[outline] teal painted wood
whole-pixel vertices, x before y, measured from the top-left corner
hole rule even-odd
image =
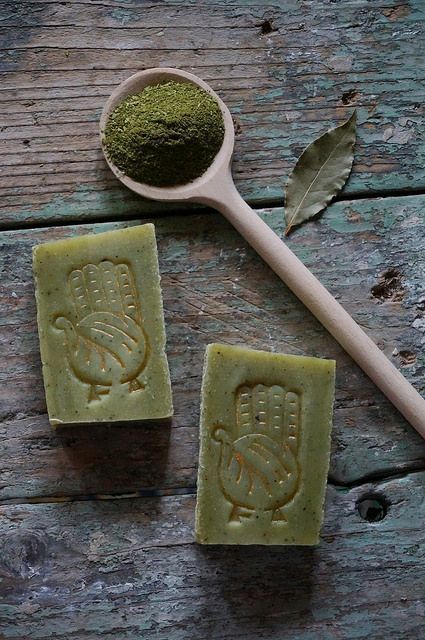
[[[3,227],[49,222],[127,217],[153,211],[152,206],[120,187],[103,162],[96,128],[102,106],[113,87],[137,69],[154,66],[177,66],[199,74],[219,92],[234,114],[237,136],[234,169],[237,184],[245,198],[254,203],[281,203],[285,181],[303,147],[328,128],[346,118],[356,105],[359,112],[358,140],[354,170],[344,192],[346,196],[408,190],[421,191],[425,186],[422,93],[424,70],[419,43],[423,37],[425,7],[421,0],[411,2],[352,0],[343,3],[324,2],[305,5],[294,0],[283,3],[208,1],[193,3],[185,1],[139,3],[28,2],[2,3],[0,10],[5,46],[0,52],[2,169],[0,188]]]
[[[28,505],[4,505],[0,507],[0,597],[1,632],[3,640],[94,640],[102,637],[108,640],[258,640],[369,640],[420,640],[423,636],[425,564],[425,504],[423,500],[424,472],[346,491],[328,487],[324,530],[319,548],[285,547],[201,547],[193,543],[194,496],[173,496],[160,498]],[[385,519],[373,524],[361,519],[355,504],[372,492],[389,505]]]
[[[151,640],[247,640],[422,639],[424,596],[423,472],[367,485],[367,476],[381,477],[425,468],[425,444],[261,261],[217,214],[160,216],[157,223],[176,411],[172,426],[76,429],[54,435],[47,422],[40,371],[30,260],[32,243],[119,227],[172,210],[137,198],[116,183],[101,158],[96,125],[103,103],[112,88],[137,69],[149,66],[178,66],[201,75],[223,96],[234,114],[237,137],[234,170],[242,196],[259,205],[282,203],[284,181],[304,145],[358,107],[360,119],[355,168],[343,196],[422,191],[424,187],[423,68],[420,47],[425,11],[422,1],[275,2],[265,5],[257,0],[202,2],[115,1],[3,2],[0,11],[3,45],[0,51],[2,168],[0,183],[2,228],[82,221],[90,224],[4,233],[0,238],[0,354],[0,436],[3,444],[0,478],[0,639]],[[330,484],[322,543],[318,549],[201,549],[192,542],[201,365],[205,344],[213,340],[337,358],[338,374]],[[298,230],[288,242],[423,394],[425,389],[424,197],[355,200],[333,205],[321,219]],[[359,518],[355,503],[372,492],[389,505],[383,521],[372,525]],[[282,209],[260,211],[272,227],[282,231]],[[190,494],[102,501],[106,494],[150,494]],[[348,490],[337,483],[361,485]],[[89,501],[67,502],[79,496]]]
[[[359,482],[369,474],[380,475],[425,466],[425,443],[274,274],[218,214],[161,217],[156,224],[176,416],[170,428],[156,426],[119,428],[76,428],[55,434],[48,424],[40,369],[31,266],[31,246],[40,242],[126,226],[121,222],[4,232],[0,239],[1,300],[4,308],[0,332],[0,417],[0,434],[4,450],[0,480],[1,499],[106,493],[125,493],[149,487],[194,487],[197,466],[199,394],[205,344],[217,341],[291,353],[337,358],[337,386],[331,474],[333,481],[346,483]],[[423,215],[425,196],[350,201],[331,205],[321,219],[304,225],[286,241],[363,327],[422,394],[425,390],[424,248],[425,222]],[[283,231],[283,209],[263,209],[262,216],[276,231]]]

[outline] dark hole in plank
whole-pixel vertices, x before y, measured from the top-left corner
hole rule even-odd
[[[388,510],[388,503],[384,496],[376,494],[368,494],[358,500],[356,506],[358,512],[361,518],[371,523],[375,523],[384,519]]]

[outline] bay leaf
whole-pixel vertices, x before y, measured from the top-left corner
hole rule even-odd
[[[314,141],[304,150],[297,162],[288,180],[285,197],[285,215],[287,226],[284,235],[288,235],[293,227],[314,216],[324,209],[331,200],[342,188],[347,180],[351,170],[353,161],[353,150],[356,138],[356,110],[351,117],[341,125],[329,130]]]

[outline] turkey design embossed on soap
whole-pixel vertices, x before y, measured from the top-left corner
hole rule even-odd
[[[109,260],[103,260],[97,264],[87,264],[81,268],[73,269],[68,278],[68,285],[74,310],[73,319],[59,313],[54,321],[55,329],[63,332],[65,348],[69,367],[77,379],[90,387],[88,398],[90,402],[101,400],[102,395],[107,395],[114,384],[127,385],[129,393],[144,389],[144,384],[139,378],[145,367],[149,354],[147,335],[143,327],[141,310],[134,277],[130,265],[123,262],[116,264]]]
[[[221,489],[225,498],[232,506],[229,522],[243,522],[243,518],[250,518],[261,513],[269,512],[272,523],[285,523],[287,520],[284,509],[295,497],[299,489],[301,472],[297,457],[300,442],[301,428],[301,393],[294,391],[288,391],[278,385],[268,386],[258,384],[253,386],[243,385],[235,391],[235,423],[233,427],[228,425],[213,425],[212,438],[220,444],[219,473]]]

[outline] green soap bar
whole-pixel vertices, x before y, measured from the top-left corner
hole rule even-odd
[[[196,510],[196,540],[204,544],[274,544],[311,545],[318,544],[323,512],[327,475],[329,464],[335,372],[335,361],[280,354],[218,344],[212,344],[207,347],[202,388],[198,490]]]
[[[114,422],[169,418],[173,413],[170,381],[165,349],[165,331],[154,225],[145,225],[93,235],[88,235],[39,245],[33,249],[33,267],[36,285],[37,315],[44,382],[49,418],[52,425],[83,423]]]

